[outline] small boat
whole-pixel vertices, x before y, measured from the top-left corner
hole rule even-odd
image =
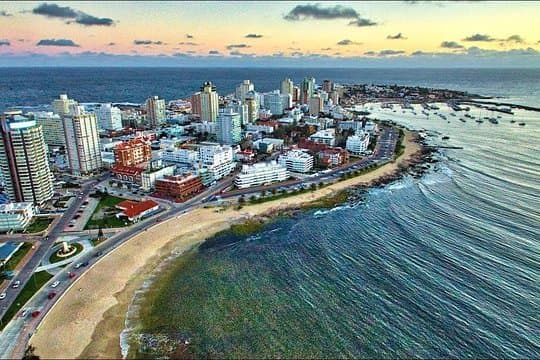
[[[483,123],[483,120],[482,119],[481,119],[474,120],[478,123]]]
[[[511,123],[515,123],[517,121],[512,119],[510,122]]]
[[[520,126],[525,126],[526,125],[525,122],[521,122],[517,124]]]
[[[463,118],[458,119],[460,120],[460,121],[465,123],[467,121]]]
[[[448,140],[451,138],[448,136],[444,136],[443,135],[442,140]]]
[[[489,121],[493,124],[498,124],[498,120],[495,118],[490,118]]]

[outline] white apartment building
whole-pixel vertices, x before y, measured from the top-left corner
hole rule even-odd
[[[52,112],[39,112],[35,114],[35,118],[38,124],[41,124],[43,132],[44,142],[49,146],[65,146],[65,137],[62,119],[59,115]]]
[[[100,106],[95,112],[98,122],[100,129],[107,130],[120,130],[123,128],[122,123],[122,111],[118,108],[113,106],[109,103],[105,103]]]
[[[235,95],[236,99],[241,100],[243,101],[246,97],[247,93],[251,91],[254,91],[254,84],[249,80],[243,80],[243,82],[237,87],[235,91]]]
[[[185,149],[169,149],[161,152],[161,159],[165,162],[172,163],[195,164],[199,159],[199,152],[193,150]]]
[[[278,163],[283,166],[288,170],[292,172],[306,173],[312,169],[314,161],[313,157],[305,150],[295,149],[279,156]]]
[[[323,97],[318,94],[315,95],[309,98],[309,103],[308,101],[309,107],[309,114],[313,116],[318,116],[320,112],[324,111],[323,110],[323,107],[324,101]]]
[[[61,94],[58,99],[53,100],[52,105],[52,109],[54,114],[57,114],[61,116],[68,115],[70,106],[79,104],[75,101],[76,100],[71,99],[70,100],[66,94]]]
[[[1,116],[0,127],[0,180],[10,200],[14,202],[32,202],[38,206],[53,197],[53,176],[50,169],[47,156],[47,147],[44,141],[42,126],[33,120],[21,115],[21,111],[6,112]]]
[[[358,132],[358,135],[349,136],[346,141],[346,150],[354,154],[358,154],[363,153],[367,150],[369,145],[370,139],[369,133],[362,132]]]
[[[72,173],[76,175],[87,175],[99,171],[102,167],[101,155],[97,121],[94,114],[85,112],[83,107],[74,105],[70,107],[70,113],[63,117],[64,129],[66,140],[66,150],[69,167]]]
[[[286,95],[291,95],[291,99],[292,101],[293,89],[293,81],[289,78],[285,78],[281,83],[281,94]]]
[[[213,181],[217,181],[227,175],[234,170],[236,164],[233,160],[233,151],[232,147],[227,145],[221,146],[217,144],[202,144],[199,148],[199,160],[200,166],[207,169]]]
[[[331,146],[335,146],[336,139],[335,138],[335,129],[328,129],[324,130],[320,130],[318,131],[314,134],[309,137],[309,140],[313,141],[317,143],[324,144]]]
[[[141,189],[145,191],[149,191],[155,187],[156,180],[163,178],[166,175],[174,175],[177,166],[172,165],[170,166],[166,166],[160,169],[152,171],[146,171],[141,174]]]
[[[161,98],[160,100],[158,96],[154,96],[146,100],[146,108],[147,114],[146,118],[149,125],[152,128],[158,127],[166,123],[166,109],[165,100]]]
[[[292,104],[292,96],[289,94],[280,94],[279,90],[270,93],[264,94],[264,107],[272,113],[272,115],[282,115],[285,109],[288,109]]]
[[[344,130],[351,130],[357,133],[362,131],[362,122],[360,121],[354,121],[350,120],[352,121],[341,121],[339,124],[339,129]]]
[[[217,139],[220,143],[227,144],[236,144],[240,143],[242,139],[242,135],[241,120],[240,115],[231,108],[228,108],[221,112],[220,112],[218,117],[216,121],[216,131]]]
[[[236,177],[234,182],[236,187],[240,189],[288,180],[289,175],[287,169],[274,161],[269,163],[258,163],[251,165],[243,165],[242,169]]]
[[[28,226],[31,222],[36,213],[34,204],[31,202],[20,202],[16,203],[0,204],[0,232],[19,231],[24,231]]]
[[[246,127],[246,131],[251,132],[263,132],[267,134],[269,134],[273,133],[274,129],[274,126],[264,125],[248,124]]]
[[[245,125],[249,123],[249,120],[248,107],[244,102],[240,101],[232,103],[228,104],[227,108],[231,108],[235,112],[239,114],[240,115],[241,125]]]
[[[218,94],[216,91],[216,87],[210,82],[205,82],[201,89],[200,96],[200,121],[214,122],[216,121],[218,113],[219,99]]]

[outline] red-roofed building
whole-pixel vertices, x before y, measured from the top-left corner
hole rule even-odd
[[[152,200],[147,200],[140,202],[133,201],[129,200],[125,200],[115,206],[118,209],[123,211],[115,216],[120,217],[125,217],[132,222],[136,222],[149,215],[155,212],[159,209],[159,204]]]
[[[145,167],[129,166],[123,166],[115,164],[111,169],[112,174],[119,180],[131,182],[138,184],[141,184],[142,180],[141,174],[145,171]]]
[[[345,164],[349,161],[349,154],[346,150],[339,148],[331,148],[320,151],[317,155],[321,163],[327,166],[336,166],[340,165]]]

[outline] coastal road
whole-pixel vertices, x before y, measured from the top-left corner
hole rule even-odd
[[[78,258],[77,262],[89,264],[76,270],[74,263],[69,265],[57,274],[33,296],[24,308],[29,310],[25,317],[15,317],[6,327],[0,337],[0,358],[19,358],[23,356],[29,339],[36,330],[40,322],[58,299],[73,283],[73,281],[101,258],[134,236],[160,223],[174,218],[201,206],[203,201],[226,188],[232,185],[233,178],[229,177],[183,203],[178,204],[154,216],[133,225],[114,235],[85,255]],[[38,309],[41,313],[35,318],[31,318],[30,312]],[[60,282],[54,289],[49,285],[56,281]],[[48,299],[48,295],[53,292],[57,295],[52,299]],[[69,277],[70,273],[75,275],[74,279]],[[66,216],[67,221],[72,217]]]

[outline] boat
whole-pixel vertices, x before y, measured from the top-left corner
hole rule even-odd
[[[489,118],[489,121],[493,124],[498,124],[498,120],[497,119],[492,117],[493,118]]]
[[[444,136],[443,135],[442,140],[448,140],[451,138],[448,136]]]
[[[517,124],[520,126],[525,126],[526,125],[525,122],[521,122]]]
[[[511,123],[515,123],[517,121],[512,119],[510,122]]]
[[[460,118],[459,120],[465,123],[467,121],[463,118]]]
[[[483,123],[483,120],[482,119],[481,119],[474,120],[478,123]]]

